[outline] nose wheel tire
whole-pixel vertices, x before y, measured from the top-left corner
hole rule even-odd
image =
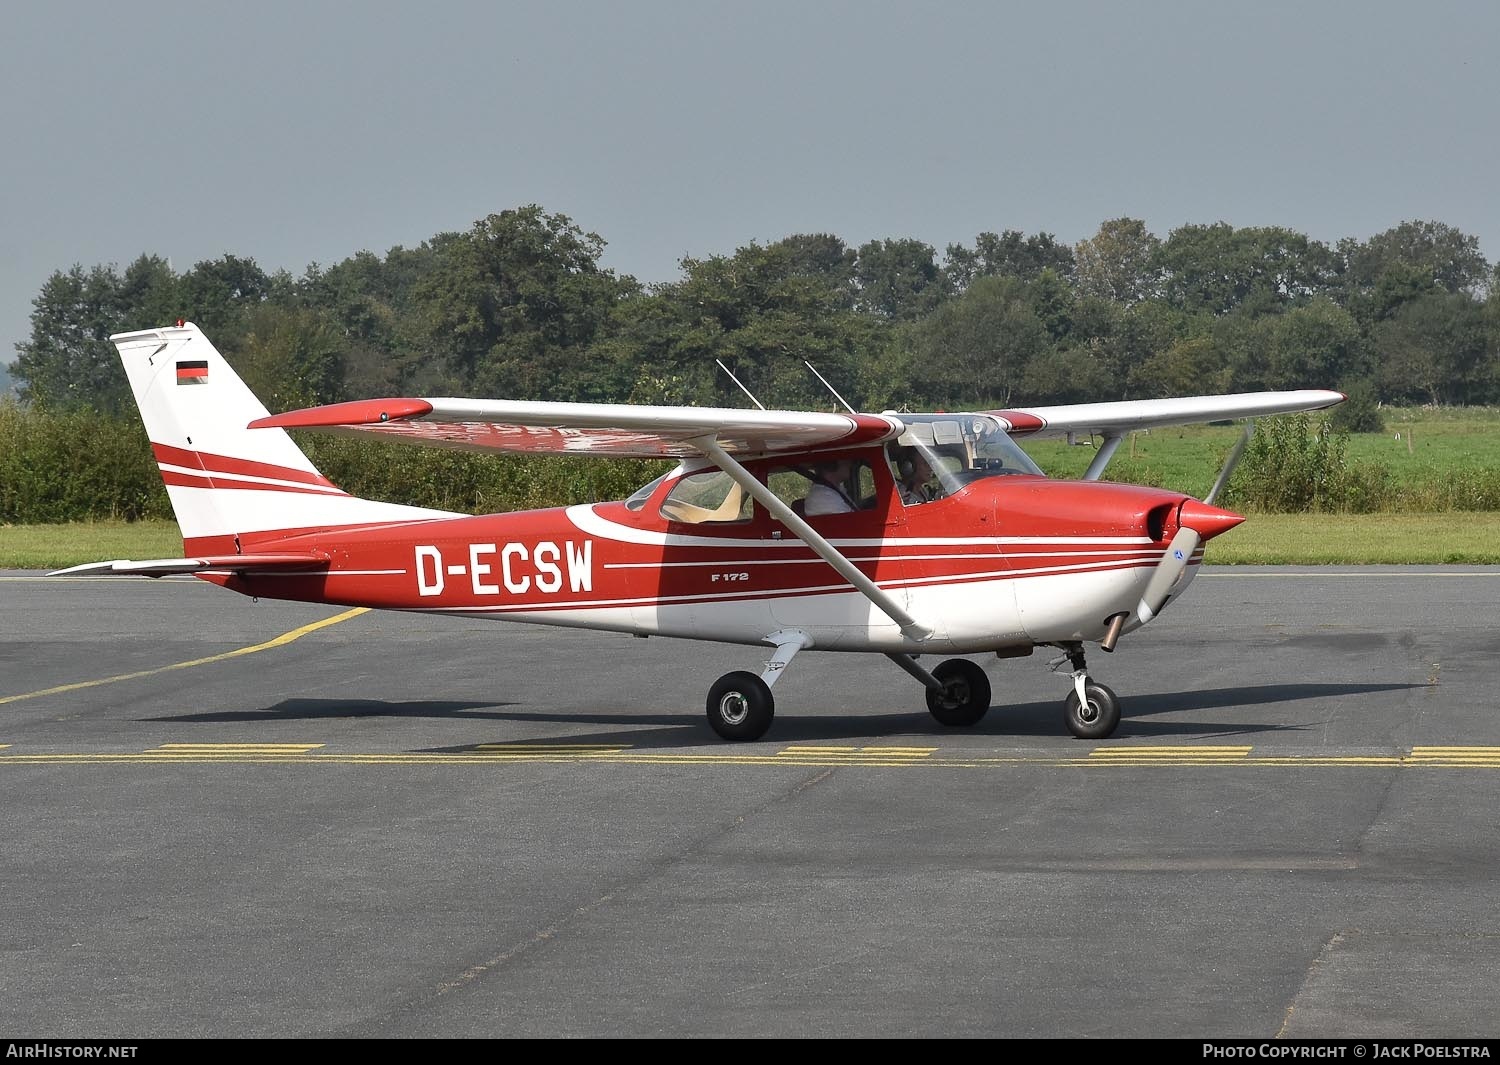
[[[1120,720],[1120,703],[1114,692],[1104,685],[1088,682],[1085,686],[1087,703],[1081,705],[1076,691],[1070,692],[1065,702],[1067,728],[1074,736],[1083,739],[1105,739],[1114,732]]]
[[[951,727],[972,726],[982,719],[989,708],[991,693],[990,683],[982,667],[966,659],[950,659],[933,668],[932,675],[943,684],[942,692],[927,689],[926,696],[929,711],[940,724]]]
[[[743,671],[727,673],[717,681],[709,691],[706,706],[709,724],[722,739],[733,741],[753,741],[762,737],[770,727],[774,714],[774,700],[769,688],[756,674]]]

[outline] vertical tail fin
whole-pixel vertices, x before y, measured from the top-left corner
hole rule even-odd
[[[200,330],[190,324],[111,336],[121,357],[189,553],[232,554],[249,545],[322,528],[451,516],[446,513],[361,499],[345,493],[322,475],[282,429],[248,429],[248,423],[269,413]]]

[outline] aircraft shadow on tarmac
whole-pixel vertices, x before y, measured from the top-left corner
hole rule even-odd
[[[331,720],[364,717],[379,719],[428,718],[455,721],[481,721],[606,726],[602,731],[582,733],[572,730],[555,735],[514,737],[497,735],[461,745],[424,748],[435,752],[471,749],[475,742],[560,745],[617,744],[639,750],[720,745],[701,714],[686,710],[670,713],[504,710],[518,703],[432,700],[315,699],[289,699],[263,709],[162,716],[149,720],[183,722],[255,722]],[[1155,716],[1363,695],[1425,687],[1419,684],[1312,684],[1280,684],[1122,696],[1122,720],[1114,739],[1242,735],[1294,731],[1309,726],[1300,722],[1233,722],[1220,719],[1152,721]],[[875,740],[893,736],[1018,738],[1039,736],[1065,738],[1060,701],[994,704],[986,718],[973,728],[949,729],[939,725],[925,712],[798,715],[794,710],[778,716],[768,743],[783,743]]]
[[[262,709],[167,715],[146,720],[184,722],[258,722],[337,719],[362,717],[383,718],[421,718],[514,720],[518,715],[512,713],[492,712],[491,708],[516,705],[508,702],[475,702],[420,700],[397,702],[368,699],[303,699],[289,699]]]

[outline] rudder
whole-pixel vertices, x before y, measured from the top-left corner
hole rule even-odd
[[[453,516],[448,513],[360,499],[344,492],[322,475],[283,429],[247,429],[251,421],[269,413],[203,333],[190,322],[172,327],[113,335],[182,533],[186,552],[232,553],[250,545],[322,528]]]

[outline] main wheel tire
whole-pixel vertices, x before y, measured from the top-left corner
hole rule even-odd
[[[774,714],[774,700],[769,688],[756,674],[743,671],[727,673],[717,681],[709,691],[706,706],[710,726],[721,738],[731,741],[753,741],[762,737],[770,727]]]
[[[988,678],[982,667],[966,659],[951,659],[940,664],[931,672],[944,685],[942,693],[927,689],[926,696],[929,711],[940,724],[951,727],[965,727],[974,725],[981,720],[989,709],[991,690]]]
[[[1087,704],[1080,704],[1076,690],[1069,693],[1065,702],[1067,727],[1074,736],[1083,739],[1105,739],[1114,732],[1120,720],[1120,706],[1118,698],[1111,689],[1103,685],[1088,682],[1085,686]]]

